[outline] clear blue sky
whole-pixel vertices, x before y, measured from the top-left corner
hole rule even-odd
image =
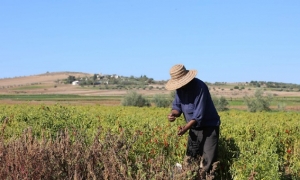
[[[300,84],[300,0],[187,0],[189,1],[167,0],[65,0],[61,1],[55,0],[0,0],[0,78],[39,74],[47,72],[70,71],[93,73],[116,74],[127,76],[137,76],[146,75],[157,80],[166,80],[170,78],[169,70],[174,64],[181,63],[185,65],[187,69],[198,69],[197,77],[207,82],[241,82],[254,80],[283,82]]]

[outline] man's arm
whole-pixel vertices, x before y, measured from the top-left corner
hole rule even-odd
[[[177,110],[173,110],[175,109],[171,110],[171,112],[168,116],[168,120],[171,122],[173,122],[177,119],[175,118],[178,117],[182,114]]]
[[[207,98],[209,95],[208,89],[207,89],[204,87],[203,87],[195,99],[194,102],[195,107],[192,118],[190,119],[196,120],[199,125],[200,123],[204,117],[206,108],[206,104]]]
[[[170,122],[171,122],[175,121],[176,117],[179,117],[180,116],[182,112],[181,111],[181,103],[177,93],[176,91],[175,96],[175,97],[172,104],[172,109],[170,113],[167,117]]]
[[[182,114],[177,110],[174,110],[174,108],[171,112],[172,115],[176,117],[178,117]]]
[[[178,135],[181,136],[182,135],[190,129],[193,125],[197,124],[197,121],[196,120],[192,120],[188,122],[185,126],[180,129],[179,130]]]

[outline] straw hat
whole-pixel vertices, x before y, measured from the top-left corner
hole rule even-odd
[[[185,66],[181,64],[176,64],[178,65],[174,65],[170,70],[170,74],[171,78],[166,84],[165,87],[167,90],[174,90],[179,88],[185,85],[191,81],[191,80],[195,78],[197,74],[197,70],[186,70]]]

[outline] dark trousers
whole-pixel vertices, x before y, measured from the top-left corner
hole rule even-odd
[[[216,127],[204,127],[200,129],[190,129],[189,132],[188,142],[186,154],[188,157],[195,158],[195,159],[200,157],[198,156],[201,156],[203,168],[201,168],[207,172],[211,170],[212,165],[217,159],[218,148],[219,134],[219,126]]]

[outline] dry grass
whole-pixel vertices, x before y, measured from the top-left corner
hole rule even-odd
[[[92,143],[87,143],[86,138],[75,130],[72,132],[65,131],[58,133],[57,138],[47,138],[43,135],[39,138],[35,137],[29,128],[26,130],[21,137],[7,142],[3,136],[7,119],[5,119],[3,124],[0,136],[0,179],[72,179],[81,180],[85,179],[122,180],[156,179],[161,180],[192,179],[192,173],[197,165],[188,166],[184,169],[177,172],[174,166],[170,165],[170,163],[165,161],[164,155],[159,154],[150,160],[145,159],[143,155],[136,154],[132,155],[132,145],[137,137],[133,137],[129,139],[125,137],[123,131],[118,135],[111,134],[110,132],[103,133],[100,128]]]
[[[35,83],[48,84],[53,84],[56,82],[54,81],[60,80],[67,79],[69,75],[79,77],[92,76],[92,75],[87,73],[73,72],[58,72],[56,73],[49,73],[37,75],[27,76],[10,78],[6,78],[0,79],[0,86],[11,86],[26,85]]]

